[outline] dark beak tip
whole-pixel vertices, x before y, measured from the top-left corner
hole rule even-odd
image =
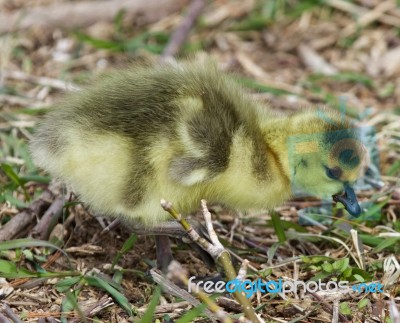
[[[355,217],[359,217],[360,216],[362,212],[361,208],[357,202],[357,205],[351,208],[347,208],[346,206],[346,209],[351,215]]]
[[[349,186],[348,185],[345,189],[345,193],[342,195],[337,194],[332,196],[333,199],[336,203],[339,202],[343,204],[348,213],[355,217],[357,217],[361,215],[362,211],[360,206],[357,200],[356,195],[353,189]]]

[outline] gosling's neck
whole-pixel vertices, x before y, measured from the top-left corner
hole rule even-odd
[[[307,150],[314,149],[316,141],[321,141],[324,133],[345,129],[351,127],[349,119],[345,118],[339,113],[335,111],[326,109],[310,109],[310,110],[290,116],[269,119],[262,127],[266,141],[279,160],[285,175],[290,176],[290,158],[291,154],[299,153],[303,153]],[[309,134],[322,135],[322,138],[318,138],[313,135],[310,137],[300,137]]]
[[[299,136],[305,134],[323,132],[323,128],[321,126],[321,119],[309,113],[304,113],[302,114],[298,114],[287,117],[278,117],[268,121],[268,123],[263,125],[265,140],[269,147],[276,157],[284,173],[289,179],[291,175],[290,166],[290,155],[297,152],[292,150],[296,147],[291,146],[292,138],[295,139],[295,136]]]

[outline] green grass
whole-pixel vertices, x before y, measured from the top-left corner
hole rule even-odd
[[[154,54],[161,54],[163,51],[169,39],[168,34],[161,32],[144,32],[132,38],[127,39],[111,40],[101,39],[90,36],[82,32],[74,32],[74,36],[80,41],[89,45],[97,49],[104,49],[113,52],[126,52],[133,53],[140,49],[141,50],[146,50]]]

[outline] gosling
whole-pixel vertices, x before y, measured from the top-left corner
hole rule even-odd
[[[361,143],[356,129],[338,113],[327,109],[309,109],[290,116],[279,116],[249,96],[234,78],[219,71],[213,63],[187,61],[174,65],[163,63],[152,63],[110,73],[86,89],[66,96],[56,109],[48,114],[38,128],[30,147],[35,163],[55,177],[66,183],[95,212],[142,223],[147,228],[160,226],[170,217],[160,206],[160,199],[164,198],[173,202],[177,210],[185,214],[196,211],[202,198],[237,210],[260,209],[272,209],[291,197],[295,188],[300,188],[308,193],[322,197],[333,196],[334,200],[343,204],[350,214],[358,216],[361,210],[351,185],[362,173],[365,149]]]

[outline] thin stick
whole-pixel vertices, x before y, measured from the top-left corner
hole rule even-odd
[[[12,13],[6,12],[0,12],[0,34],[39,26],[46,27],[50,30],[58,28],[67,29],[76,29],[92,25],[100,21],[105,22],[113,20],[119,11],[124,10],[128,19],[140,14],[141,23],[146,24],[158,21],[158,20],[179,10],[188,2],[185,0],[159,0],[155,1],[141,0],[117,0],[111,1],[107,0],[97,1],[94,6],[93,1],[68,1],[45,6],[32,7],[28,6],[16,11]]]
[[[97,243],[99,242],[101,237],[102,237],[107,233],[108,233],[118,227],[121,223],[120,219],[114,219],[112,222],[99,233],[97,233],[92,237],[91,242],[93,244]]]
[[[21,319],[18,317],[8,305],[9,304],[3,303],[2,305],[2,309],[7,316],[15,323],[22,323]]]
[[[358,231],[353,229],[350,229],[350,233],[352,238],[353,244],[356,250],[357,255],[359,259],[360,269],[365,269],[364,258],[362,255],[361,250],[362,244],[361,240],[358,235]]]
[[[47,239],[51,229],[51,223],[55,215],[56,216],[62,210],[64,203],[64,198],[60,197],[62,198],[56,198],[56,199],[50,206],[46,211],[40,220],[32,230],[30,235],[39,235],[39,236],[41,240],[45,240]]]
[[[178,262],[174,260],[170,264],[168,268],[168,276],[173,279],[177,279],[186,286],[190,288],[193,292],[207,307],[212,312],[216,315],[218,319],[225,323],[231,323],[233,322],[230,318],[214,301],[209,298],[207,294],[199,289],[197,289],[195,283],[190,283],[187,277],[183,268]]]
[[[246,259],[244,259],[240,268],[238,272],[237,279],[243,281],[245,280],[247,273],[247,269],[249,265],[249,261]]]
[[[110,306],[114,305],[114,303],[111,297],[105,296],[104,296],[94,304],[87,308],[83,310],[85,317],[92,317],[104,309]],[[71,323],[74,322],[79,322],[78,318],[70,321]]]
[[[390,316],[392,320],[393,323],[400,323],[400,313],[398,309],[394,300],[392,299],[391,298],[389,306]]]
[[[347,1],[341,0],[326,0],[325,3],[326,4],[339,10],[349,13],[353,15],[362,15],[366,14],[369,10],[361,6],[358,6],[354,4]],[[387,14],[383,14],[378,16],[377,20],[381,22],[382,23],[393,26],[398,27],[400,26],[400,20],[396,15],[396,10],[391,10],[390,13],[395,15],[394,16]]]
[[[345,28],[342,30],[341,35],[343,37],[347,37],[351,35],[359,28],[365,27],[367,25],[379,19],[387,11],[389,11],[393,9],[397,6],[396,2],[392,0],[390,0],[382,2],[378,5],[372,10],[366,13],[362,16],[354,23],[349,25]]]
[[[199,306],[201,303],[186,290],[179,287],[172,281],[168,279],[163,275],[162,275],[160,270],[152,268],[150,271],[151,276],[156,283],[162,286],[164,291],[169,294],[179,297],[186,300],[188,302],[194,307]],[[214,322],[218,319],[209,309],[205,309],[204,313]]]
[[[172,35],[170,40],[161,56],[162,59],[166,59],[171,58],[178,54],[178,53],[188,36],[190,31],[194,25],[198,17],[202,11],[206,4],[206,0],[193,0],[190,6],[189,6],[187,14],[183,21],[177,28]]]
[[[339,321],[339,301],[337,298],[334,302],[333,307],[332,319],[332,323],[338,323]]]
[[[154,314],[167,313],[173,312],[174,310],[179,309],[187,309],[187,308],[192,305],[190,303],[186,301],[182,301],[182,302],[173,303],[169,303],[161,305],[156,306],[156,308],[154,312]],[[139,313],[143,314],[147,309],[147,305],[137,309]]]
[[[334,310],[332,306],[323,300],[323,298],[316,293],[312,292],[309,293],[322,305],[322,307],[327,313],[332,314],[333,314]],[[347,318],[344,315],[340,313],[338,313],[340,320],[340,322],[348,322]]]
[[[213,247],[208,241],[198,234],[196,230],[192,227],[190,223],[188,223],[184,217],[173,208],[172,203],[162,199],[161,201],[161,205],[163,209],[172,215],[176,221],[180,223],[181,225],[186,231],[192,241],[196,243],[207,252],[209,252],[212,257],[217,257],[220,251],[213,248]]]
[[[46,103],[33,100],[34,99],[20,97],[11,95],[4,94],[0,94],[0,103],[4,102],[12,105],[16,105],[25,107],[28,106],[32,108],[43,108],[50,105]]]
[[[16,215],[0,229],[0,241],[4,241],[13,239],[16,236],[28,226],[30,225],[35,218],[44,208],[49,206],[53,196],[49,191],[45,191],[38,199],[31,203],[29,207]]]
[[[165,200],[161,200],[161,206],[177,220],[187,232],[190,238],[213,257],[215,261],[222,265],[226,274],[227,280],[233,280],[237,279],[236,272],[232,264],[229,252],[227,251],[219,241],[217,236],[212,226],[211,215],[207,207],[205,199],[201,201],[203,213],[211,243],[199,235],[189,223],[173,208],[172,203]],[[249,300],[243,292],[234,291],[234,295],[242,307],[242,309],[246,317],[253,322],[263,322],[256,314]]]
[[[0,312],[0,323],[8,323],[10,322],[8,318],[2,314]]]
[[[80,90],[80,87],[76,85],[71,82],[67,82],[59,79],[51,79],[53,78],[35,76],[24,73],[20,71],[5,71],[1,73],[3,78],[8,79],[30,82],[36,84],[44,86],[48,86],[54,88],[67,91],[76,91]]]

